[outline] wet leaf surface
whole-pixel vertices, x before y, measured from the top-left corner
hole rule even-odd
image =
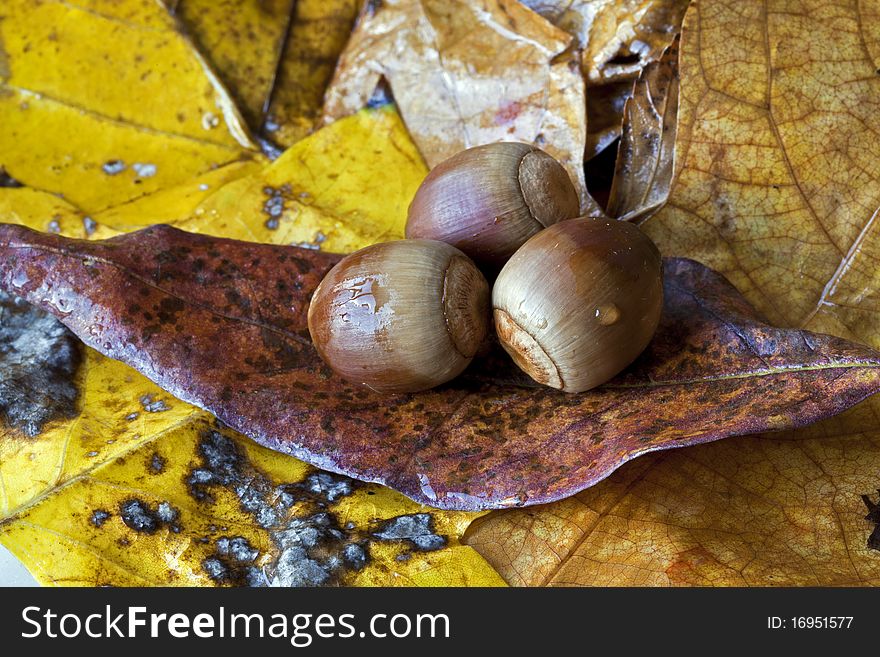
[[[276,586],[377,585],[387,586],[504,585],[474,549],[459,545],[458,537],[472,520],[472,514],[430,511],[387,489],[314,470],[300,462],[259,447],[217,424],[204,413],[195,413],[186,422],[170,425],[158,434],[146,436],[112,460],[83,469],[30,502],[0,516],[0,534],[4,544],[24,561],[41,583],[55,585],[157,585]],[[194,409],[172,399],[168,405]]]
[[[0,385],[0,417],[6,425],[31,437],[40,433],[46,423],[54,419],[74,417],[78,391],[73,379],[81,361],[80,344],[73,334],[56,319],[16,297],[0,291],[0,371],[4,372]]]
[[[95,215],[100,227],[92,237],[108,237],[156,223],[172,224],[187,231],[259,242],[294,244],[314,250],[350,251],[375,242],[403,237],[408,205],[427,171],[394,107],[387,105],[360,111],[321,130],[287,150],[279,159],[265,168],[240,164],[230,165],[185,184],[153,194]]]
[[[830,337],[774,329],[760,322],[731,286],[712,272],[688,260],[671,260],[666,267],[666,306],[658,335],[636,366],[597,391],[574,396],[530,385],[508,359],[496,356],[474,364],[466,376],[442,388],[421,394],[383,397],[341,381],[322,363],[308,340],[306,317],[309,295],[339,256],[304,249],[253,244],[198,236],[161,226],[102,242],[72,241],[14,226],[0,227],[1,286],[58,315],[87,345],[130,364],[177,397],[204,408],[229,425],[272,448],[292,454],[322,468],[389,485],[416,500],[442,508],[478,509],[540,503],[564,497],[599,481],[624,462],[644,452],[705,442],[733,435],[798,426],[842,410],[875,391],[880,383],[877,355],[872,350]]]
[[[358,110],[368,102],[381,79],[387,79],[406,126],[430,167],[470,146],[499,141],[521,141],[535,144],[561,160],[582,193],[582,207],[589,208],[582,166],[585,140],[585,101],[583,80],[574,58],[564,54],[573,38],[514,0],[493,0],[482,3],[399,0],[386,0],[380,3],[366,2],[325,97],[324,118],[334,120]]]
[[[348,40],[358,9],[357,0],[223,0],[164,0],[198,48],[206,57],[230,90],[254,132],[280,146],[289,146],[313,131],[320,119],[324,91],[332,76],[339,55]]]

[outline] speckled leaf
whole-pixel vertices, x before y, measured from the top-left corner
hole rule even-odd
[[[326,96],[324,115],[329,121],[355,112],[368,102],[382,77],[388,81],[404,120],[418,148],[431,167],[459,151],[479,144],[508,140],[536,143],[562,162],[581,191],[583,208],[592,207],[584,182],[583,160],[586,125],[583,80],[576,62],[567,50],[573,38],[514,0],[489,0],[478,3],[438,0],[387,0],[365,3],[351,39],[342,56]]]
[[[837,5],[820,2],[765,3],[758,0],[731,2],[702,0],[691,8],[683,27],[680,65],[681,103],[674,182],[669,204],[644,225],[666,252],[696,257],[726,273],[747,298],[775,321],[834,334],[879,347],[877,210],[880,200],[877,172],[880,86],[880,5],[875,1]],[[508,511],[474,527],[469,539],[511,583],[523,585],[880,585],[880,550],[876,490],[880,485],[880,403],[876,395],[848,412],[800,430],[700,446],[633,462],[595,487],[565,501],[527,511]]]
[[[93,237],[107,237],[155,223],[169,223],[188,231],[259,242],[302,245],[306,248],[351,251],[374,242],[403,237],[408,204],[427,172],[393,105],[366,109],[322,129],[288,149],[278,160],[261,170],[236,163],[188,183],[110,209],[93,217],[101,225]]]
[[[633,96],[626,102],[623,128],[607,210],[609,216],[628,221],[643,221],[661,208],[668,198],[674,167],[674,146],[678,105],[679,85],[677,64],[678,56],[678,40],[664,51],[660,60],[649,64],[636,81]]]
[[[473,518],[472,514],[430,511],[387,489],[316,471],[303,463],[258,447],[200,413],[189,421],[129,446],[122,457],[84,470],[26,506],[0,515],[0,541],[24,562],[41,583],[55,585],[192,585],[308,586],[331,584],[397,586],[503,586],[503,582],[473,549],[459,545],[458,538]]]
[[[233,103],[219,82],[158,3],[123,0],[112,2],[105,0],[5,0],[0,8],[0,160],[0,166],[20,182],[37,189],[63,194],[65,199],[89,213],[180,181],[223,163],[249,156],[253,145]]]
[[[324,91],[332,76],[339,55],[348,40],[358,9],[356,0],[162,0],[180,21],[182,27],[227,85],[253,130],[278,145],[289,146],[311,132],[320,117]]]
[[[272,448],[292,454],[322,468],[389,485],[416,500],[442,508],[479,509],[538,503],[565,497],[599,481],[624,462],[644,452],[705,442],[733,435],[799,426],[844,409],[880,388],[880,358],[873,350],[826,336],[774,329],[760,322],[734,289],[717,275],[691,261],[673,260],[666,265],[666,306],[659,333],[639,363],[608,385],[586,394],[570,395],[531,385],[505,357],[474,363],[469,374],[442,388],[420,394],[382,397],[337,379],[320,360],[309,341],[305,318],[310,294],[338,256],[303,249],[246,243],[194,235],[162,226],[102,242],[84,242],[36,233],[16,225],[0,228],[0,285],[58,315],[86,344],[133,366],[176,396],[204,408],[229,425]]]

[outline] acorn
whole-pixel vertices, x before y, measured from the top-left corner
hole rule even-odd
[[[308,325],[313,342],[322,359],[341,377],[382,393],[404,393],[425,390],[451,380],[467,367],[486,337],[490,324],[488,283],[474,263],[456,248],[443,242],[423,240],[404,240],[372,245],[346,256],[329,271],[314,293],[308,312]]]
[[[585,391],[606,382],[634,361],[649,343],[659,323],[663,300],[661,256],[656,246],[638,227],[627,222],[605,219],[578,218],[553,225],[530,239],[514,254],[501,271],[494,285],[492,299],[495,327],[501,344],[522,370],[539,383],[572,393]]]
[[[406,229],[406,238],[440,240],[456,246],[487,271],[496,272],[525,241],[543,229],[562,220],[574,218],[579,214],[578,194],[568,174],[559,162],[540,149],[528,144],[512,142],[502,142],[480,146],[463,151],[444,161],[430,172],[417,191],[409,208]]]

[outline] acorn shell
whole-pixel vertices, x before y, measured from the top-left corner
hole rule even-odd
[[[457,249],[442,242],[422,240],[404,240],[373,245],[346,256],[330,270],[316,290],[310,303],[308,321],[313,342],[323,360],[340,376],[380,392],[394,393],[413,392],[430,388],[452,379],[465,369],[486,337],[489,324],[489,286],[475,264]]]
[[[658,325],[663,303],[661,256],[653,242],[634,224],[607,219],[580,218],[559,223],[533,237],[508,261],[495,282],[492,301],[495,326],[501,344],[519,366],[537,382],[569,392],[581,392],[606,382],[635,360],[648,344]]]

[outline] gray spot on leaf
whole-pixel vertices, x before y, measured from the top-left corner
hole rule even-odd
[[[76,416],[78,392],[74,379],[81,361],[80,343],[70,331],[54,318],[16,297],[0,291],[0,422],[30,437],[36,437],[48,422],[57,419],[68,419]]]

